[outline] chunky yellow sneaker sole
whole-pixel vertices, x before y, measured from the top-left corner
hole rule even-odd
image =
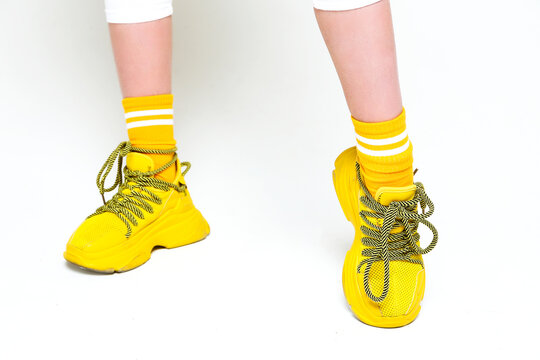
[[[190,210],[182,212],[170,210],[161,215],[156,221],[132,236],[125,242],[103,251],[90,253],[68,244],[64,253],[64,258],[71,263],[89,270],[104,273],[124,272],[135,268],[148,261],[154,248],[159,247],[170,249],[194,243],[205,239],[210,233],[209,225],[202,215],[195,207]]]
[[[362,322],[372,326],[387,328],[392,328],[404,326],[414,321],[420,311],[420,303],[423,299],[425,286],[425,270],[420,271],[417,276],[417,287],[409,310],[406,315],[393,317],[381,316],[378,306],[367,297],[357,268],[362,258],[361,253],[363,247],[361,241],[362,233],[360,229],[361,221],[359,214],[359,194],[360,190],[355,167],[356,157],[356,150],[354,147],[346,150],[336,159],[333,174],[333,182],[340,205],[348,221],[352,223],[355,229],[355,240],[346,255],[343,267],[342,280],[345,297],[354,315]]]

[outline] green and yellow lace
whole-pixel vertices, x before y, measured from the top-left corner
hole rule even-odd
[[[435,227],[426,219],[434,213],[434,205],[425,192],[423,184],[419,182],[415,183],[417,189],[413,199],[406,201],[393,201],[387,206],[382,205],[374,199],[363,182],[360,172],[360,165],[356,163],[357,178],[363,191],[363,195],[358,199],[370,210],[363,210],[358,214],[368,226],[361,226],[361,230],[364,235],[361,239],[363,245],[368,247],[361,252],[366,259],[362,260],[358,266],[357,270],[359,274],[364,264],[363,283],[366,294],[372,301],[379,303],[385,299],[389,290],[390,268],[390,261],[405,261],[419,264],[423,266],[423,261],[413,258],[413,256],[427,254],[437,245],[438,233]],[[383,289],[380,296],[376,296],[372,293],[369,283],[369,275],[373,264],[381,260],[384,264],[384,276]],[[424,249],[418,245],[420,237],[417,231],[420,222],[429,228],[433,234],[433,238],[430,244]],[[400,227],[404,228],[401,232],[391,233],[392,230]],[[378,225],[379,221],[373,221],[369,219],[383,219],[382,226]],[[418,204],[422,210],[422,215],[417,212]],[[429,210],[426,213],[426,206]]]
[[[173,189],[179,192],[186,192],[186,184],[175,184],[153,177],[157,174],[175,164],[177,160],[176,147],[169,149],[147,149],[132,146],[130,142],[121,142],[107,159],[99,172],[96,181],[98,189],[103,199],[104,205],[100,207],[92,214],[88,218],[107,212],[113,213],[123,221],[127,228],[126,238],[130,236],[132,232],[132,224],[137,227],[138,223],[137,218],[144,219],[143,208],[146,212],[153,213],[154,210],[151,203],[162,204],[161,198],[151,191],[151,188],[167,191]],[[159,168],[152,171],[144,172],[123,167],[123,159],[129,152],[134,152],[146,154],[174,154],[173,158],[168,162]],[[112,169],[117,160],[117,173],[116,178],[112,186],[108,187],[105,186],[105,181]],[[115,190],[118,186],[118,191],[110,200],[106,201],[104,194]],[[181,167],[187,167],[182,173],[184,176],[189,170],[191,166],[189,162],[182,162]]]

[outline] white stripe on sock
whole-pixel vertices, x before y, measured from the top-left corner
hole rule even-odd
[[[140,127],[154,126],[165,125],[174,125],[174,123],[172,119],[156,119],[152,120],[149,120],[137,121],[129,123],[126,124],[128,129]]]
[[[126,120],[131,118],[144,116],[165,115],[173,115],[173,109],[156,109],[154,110],[150,110],[136,111],[125,113],[125,118]]]
[[[388,145],[396,143],[402,140],[406,137],[408,136],[407,131],[407,129],[400,134],[396,136],[390,138],[382,139],[371,139],[365,138],[357,134],[356,135],[357,140],[366,144],[371,145],[379,146],[384,145]]]
[[[399,154],[407,150],[410,144],[410,141],[407,141],[405,144],[397,148],[388,150],[373,150],[362,147],[360,144],[357,144],[357,150],[362,153],[369,156],[376,156],[380,157],[385,156],[391,156]]]

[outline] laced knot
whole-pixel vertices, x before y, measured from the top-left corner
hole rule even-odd
[[[132,224],[137,227],[138,223],[137,218],[144,219],[143,209],[150,214],[154,212],[151,202],[158,205],[162,203],[161,198],[153,192],[152,188],[164,191],[174,190],[178,192],[185,192],[187,187],[181,183],[175,184],[153,176],[176,164],[177,158],[176,147],[169,149],[148,149],[135,147],[129,142],[121,142],[106,160],[98,174],[96,183],[103,200],[104,205],[97,209],[89,218],[106,212],[113,213],[123,221],[127,228],[126,237],[130,236],[132,232]],[[174,154],[171,160],[159,168],[151,171],[145,172],[137,170],[132,170],[127,167],[123,167],[123,159],[129,152],[134,152],[146,154]],[[106,187],[105,182],[114,165],[117,161],[117,172],[115,180],[112,186]],[[115,190],[118,186],[118,192],[109,200],[105,201],[105,193]],[[185,168],[181,175],[186,175],[191,166],[189,162],[182,162],[180,166]]]
[[[411,200],[401,201],[393,201],[387,206],[381,204],[374,199],[361,179],[360,167],[357,162],[356,167],[357,178],[364,193],[359,199],[368,210],[363,210],[358,214],[368,226],[363,225],[361,229],[363,236],[361,240],[366,249],[362,250],[362,255],[366,258],[359,263],[357,270],[360,274],[364,265],[363,278],[363,283],[366,294],[372,301],[380,303],[388,296],[390,276],[390,261],[404,261],[423,265],[423,261],[417,257],[428,253],[437,245],[438,233],[435,227],[426,219],[434,213],[434,205],[425,192],[423,184],[417,181],[415,195]],[[380,296],[376,296],[372,293],[369,283],[369,275],[373,264],[382,260],[384,267],[384,274],[383,289]],[[420,223],[430,229],[433,234],[432,242],[425,248],[418,246],[420,237],[417,230]],[[422,214],[417,213],[418,205],[422,210]]]

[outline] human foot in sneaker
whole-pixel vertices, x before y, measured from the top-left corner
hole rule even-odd
[[[148,149],[132,147],[129,142],[123,142],[112,152],[99,173],[97,183],[105,204],[99,208],[82,223],[68,241],[64,255],[66,260],[81,267],[104,273],[123,272],[139,266],[149,260],[152,250],[156,247],[172,248],[193,243],[203,239],[209,234],[209,226],[201,214],[194,206],[184,181],[184,176],[191,166],[188,162],[180,163],[175,152],[176,148],[164,150]],[[152,157],[147,154],[174,154],[171,161],[156,169]],[[109,188],[105,188],[105,180],[118,157],[118,168],[115,183]],[[171,167],[176,168],[176,175],[172,183],[154,176]],[[114,191],[118,186],[118,192],[105,203],[104,193]],[[123,171],[122,181],[122,157],[126,157],[126,166]],[[180,171],[185,166],[184,173]]]
[[[355,240],[345,259],[342,278],[345,295],[352,311],[358,319],[367,324],[379,327],[397,327],[407,325],[415,319],[420,310],[420,303],[423,298],[425,286],[425,274],[422,256],[430,251],[435,247],[438,237],[437,231],[427,219],[434,212],[433,204],[427,196],[421,183],[417,183],[404,187],[381,187],[373,198],[362,180],[355,147],[342,152],[336,161],[333,176],[335,189],[342,208],[347,218],[355,227]],[[433,239],[429,246],[422,250],[419,245],[419,235],[417,230],[420,223],[426,225],[433,233]],[[422,210],[422,215],[417,212],[419,206]],[[427,206],[428,211],[424,213]]]

